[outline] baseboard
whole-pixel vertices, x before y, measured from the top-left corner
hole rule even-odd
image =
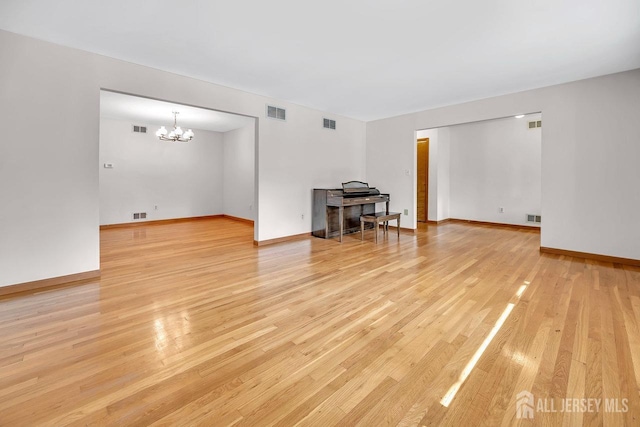
[[[254,220],[251,220],[243,218],[225,214],[221,216],[225,217],[224,218],[232,220],[249,224],[253,226],[254,224]]]
[[[195,220],[203,220],[217,218],[222,218],[226,215],[219,214],[217,215],[213,215],[181,218],[169,219],[155,220],[145,221],[126,223],[110,224],[104,225],[100,225],[100,230],[118,228],[125,228],[141,226],[146,225],[157,225],[174,223],[187,222]]]
[[[62,276],[17,284],[0,287],[0,296],[3,296],[16,293],[35,290],[43,288],[52,287],[64,284],[100,277],[100,270],[94,270],[85,272]]]
[[[254,246],[264,246],[273,244],[277,243],[288,242],[294,241],[303,240],[311,236],[311,233],[303,233],[295,235],[287,236],[271,239],[259,241],[254,240],[253,242]]]
[[[509,224],[483,221],[469,220],[451,218],[446,221],[454,223],[489,226],[494,227],[499,227],[516,229],[536,232],[540,233],[540,227],[521,224]]]
[[[623,258],[605,255],[582,252],[554,248],[544,247],[540,247],[540,253],[569,256],[569,257],[590,259],[602,262],[620,264],[635,266],[640,266],[640,260],[636,259]]]
[[[448,218],[446,219],[434,221],[432,220],[427,220],[426,223],[428,224],[432,224],[437,225],[449,222],[452,219]]]
[[[410,228],[400,227],[400,232],[404,234],[415,234],[417,230],[417,229]],[[396,229],[397,227],[398,226],[388,225],[388,228],[391,229]],[[383,224],[380,224],[380,226],[383,226]]]

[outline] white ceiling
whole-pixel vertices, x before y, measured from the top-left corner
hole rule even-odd
[[[586,78],[640,67],[640,1],[636,0],[458,0],[348,0],[324,0],[318,3],[296,0],[247,1],[197,0],[174,1],[88,0],[1,0],[0,5],[0,25],[2,29],[77,48],[352,117],[367,120]]]
[[[102,117],[131,121],[132,124],[165,126],[169,130],[173,125],[173,111],[179,112],[177,120],[179,125],[183,130],[196,129],[220,132],[225,132],[254,124],[253,118],[171,103],[106,91],[101,91],[100,98],[100,113]]]

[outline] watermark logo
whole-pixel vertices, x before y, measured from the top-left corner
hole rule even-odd
[[[533,419],[535,413],[540,412],[554,413],[557,412],[579,412],[583,413],[592,412],[611,412],[624,413],[628,412],[628,399],[608,398],[566,398],[562,399],[542,398],[535,399],[534,395],[525,389],[516,395],[516,419]]]
[[[534,398],[533,394],[528,391],[524,390],[519,393],[516,397],[516,406],[517,410],[516,417],[519,419],[534,419]]]

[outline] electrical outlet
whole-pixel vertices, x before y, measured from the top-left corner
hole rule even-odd
[[[301,219],[304,220],[304,214],[301,214]]]
[[[499,213],[504,213],[504,207],[500,207],[499,209]]]
[[[156,205],[154,205],[154,210],[158,210],[158,206]]]
[[[408,209],[404,209],[404,215],[408,215]]]
[[[104,163],[104,168],[110,169],[114,168],[114,167],[113,163]]]

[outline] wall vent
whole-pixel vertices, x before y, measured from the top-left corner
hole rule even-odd
[[[528,128],[530,129],[541,128],[542,126],[542,121],[540,120],[536,121],[532,121],[528,122]]]
[[[335,120],[324,118],[323,121],[323,127],[327,129],[330,129],[335,130],[336,128],[336,124]]]
[[[526,215],[527,219],[527,222],[532,223],[541,223],[541,217],[540,215],[528,214]]]
[[[286,120],[286,111],[285,109],[273,106],[267,105],[267,117],[279,120]]]
[[[145,126],[133,125],[133,132],[138,133],[146,133],[147,131],[147,127]]]
[[[135,220],[142,219],[146,219],[147,217],[147,213],[145,212],[141,212],[143,213],[133,213],[133,219]]]

